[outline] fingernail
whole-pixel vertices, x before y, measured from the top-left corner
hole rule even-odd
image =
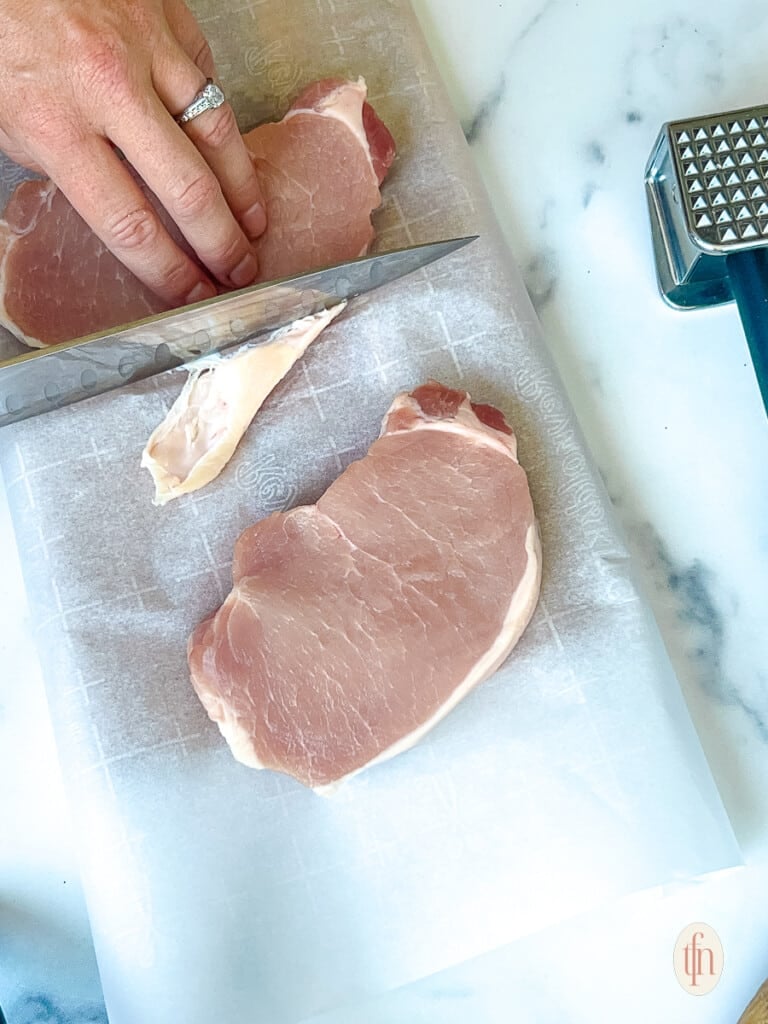
[[[254,282],[258,269],[256,260],[252,254],[248,253],[243,258],[237,266],[230,273],[230,279],[237,288],[244,287]]]
[[[262,235],[266,227],[266,212],[262,203],[257,202],[246,211],[242,218],[242,226],[246,233],[251,238],[256,238]]]
[[[191,290],[188,294],[185,301],[187,305],[202,301],[214,297],[217,293],[215,288],[210,282],[204,281],[199,281]]]

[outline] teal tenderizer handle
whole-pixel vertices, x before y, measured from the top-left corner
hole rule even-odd
[[[726,265],[732,292],[736,301],[766,412],[768,415],[768,252],[764,247],[730,254],[726,256]]]

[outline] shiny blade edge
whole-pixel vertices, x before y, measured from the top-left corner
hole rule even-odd
[[[0,363],[0,427],[136,382],[270,332],[345,299],[350,299],[402,278],[466,246],[479,236],[469,236],[419,245],[368,256],[287,279],[257,285],[104,332],[46,348],[23,353]]]

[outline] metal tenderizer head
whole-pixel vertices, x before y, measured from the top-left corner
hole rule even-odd
[[[768,245],[768,106],[757,106],[721,114],[671,122],[662,126],[646,168],[646,182],[659,286],[663,296],[672,305],[685,310],[733,300],[722,257],[732,252]]]
[[[669,122],[662,127],[646,167],[645,179],[658,283],[662,295],[671,306],[681,309],[695,309],[736,300],[765,407],[768,413],[768,105],[762,105],[709,116]]]

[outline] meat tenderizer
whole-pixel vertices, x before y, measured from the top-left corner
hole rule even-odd
[[[763,401],[768,414],[768,105],[667,123],[662,127],[647,164],[645,178],[658,282],[662,297],[675,309],[696,309],[736,300]]]

